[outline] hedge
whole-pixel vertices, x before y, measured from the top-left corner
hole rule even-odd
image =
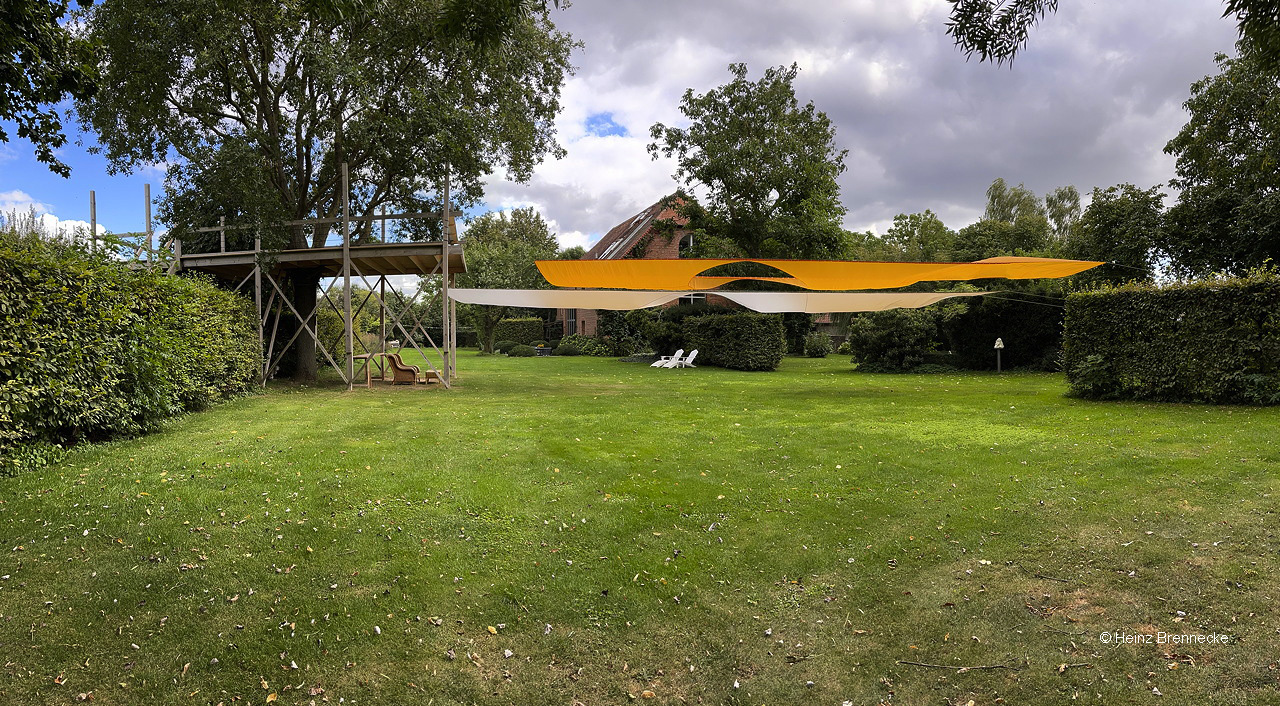
[[[529,345],[534,341],[544,339],[544,323],[543,319],[535,317],[525,318],[507,318],[500,320],[495,329],[495,340],[509,340],[518,344]]]
[[[699,351],[697,362],[727,368],[752,371],[776,369],[783,357],[786,346],[782,319],[777,314],[742,313],[714,314],[684,318],[682,324],[682,333],[687,346],[686,353],[695,349]]]
[[[1222,279],[1163,287],[1133,284],[1073,294],[1067,298],[1063,359],[1072,394],[1087,398],[1256,404],[1280,404],[1280,273],[1271,269],[1255,271],[1241,279]]]
[[[595,338],[585,336],[581,334],[571,334],[561,339],[560,346],[566,346],[577,349],[581,355],[594,356],[612,356],[612,348],[605,342]]]
[[[0,473],[10,474],[51,461],[69,444],[153,431],[165,418],[205,407],[214,401],[246,392],[256,385],[262,356],[253,312],[245,299],[202,280],[128,269],[116,261],[12,228],[0,229]]]

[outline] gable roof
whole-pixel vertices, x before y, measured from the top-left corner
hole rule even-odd
[[[665,220],[672,220],[682,225],[688,220],[678,215],[672,207],[664,205],[665,197],[614,227],[589,249],[582,259],[595,260],[623,259],[639,240],[652,229],[655,222]]]

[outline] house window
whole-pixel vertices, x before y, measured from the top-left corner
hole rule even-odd
[[[706,302],[706,294],[702,292],[681,296],[678,302],[681,305],[698,304],[702,304]]]
[[[564,334],[567,335],[571,335],[577,333],[577,309],[568,309],[566,312]]]
[[[687,251],[691,249],[694,241],[694,237],[692,233],[689,233],[680,240],[678,247],[679,256],[684,257]]]

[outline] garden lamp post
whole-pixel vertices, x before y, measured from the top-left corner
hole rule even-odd
[[[1004,348],[1004,344],[1001,338],[997,338],[994,345],[997,356],[997,372],[1000,373],[1002,368],[1001,353]]]

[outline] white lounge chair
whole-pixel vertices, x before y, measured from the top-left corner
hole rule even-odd
[[[681,368],[694,368],[693,361],[696,357],[698,353],[698,349],[694,349],[683,361],[678,361],[675,366]]]
[[[696,355],[696,349],[686,357],[682,358],[678,355],[672,357],[672,359],[666,362],[662,367],[667,368],[674,368],[683,367],[685,363],[693,359]]]
[[[678,349],[674,355],[675,356],[664,356],[650,365],[652,367],[671,367],[668,363],[673,360],[679,360],[684,353],[684,349]]]

